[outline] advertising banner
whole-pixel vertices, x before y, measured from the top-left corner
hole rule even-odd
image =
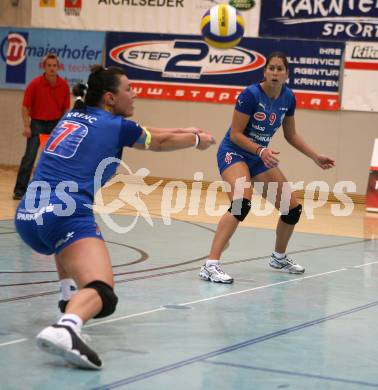
[[[346,110],[365,111],[373,111],[378,112],[378,43],[368,42],[346,42],[345,55],[344,72],[342,94],[342,109]]]
[[[243,88],[253,83],[261,81],[263,77],[263,68],[267,57],[271,52],[279,50],[287,54],[290,66],[289,85],[297,95],[297,107],[304,108],[335,110],[339,109],[339,76],[344,43],[336,42],[243,38],[239,46],[226,50],[216,49],[208,45],[200,36],[186,35],[131,33],[122,33],[108,32],[106,38],[106,65],[116,65],[124,68],[140,97],[145,98],[223,103],[234,104],[236,98]]]
[[[368,211],[378,212],[378,139],[375,139],[370,169],[368,185],[366,199],[365,203],[367,212]]]
[[[234,6],[242,15],[245,22],[245,36],[258,36],[258,31],[260,8],[260,1],[248,0],[125,0],[57,0],[53,3],[46,1],[32,1],[31,25],[35,27],[116,31],[165,33],[200,34],[200,25],[201,19],[205,12],[217,4],[226,3]]]
[[[59,75],[67,80],[71,86],[81,80],[87,80],[90,69],[90,65],[102,62],[102,55],[105,37],[105,33],[101,32],[91,32],[12,28],[0,28],[0,88],[5,89],[24,89],[31,79],[39,75],[43,72],[41,60],[48,53],[56,53],[60,60],[60,70]]]
[[[332,39],[348,41],[377,41],[378,37],[378,1],[367,0],[310,1],[296,0],[271,0],[269,1],[261,1],[261,12],[259,32],[259,36],[274,37],[286,37],[316,39],[323,39],[327,40]]]

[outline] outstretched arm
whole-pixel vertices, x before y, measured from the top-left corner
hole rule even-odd
[[[201,150],[205,150],[213,144],[215,144],[215,140],[210,134],[203,132],[198,133],[190,132],[178,132],[170,131],[173,129],[159,129],[156,132],[156,128],[143,128],[143,133],[135,144],[134,147],[138,149],[149,149],[153,151],[170,151],[193,147],[195,147]]]
[[[147,127],[152,134],[161,133],[175,133],[179,134],[186,133],[195,133],[193,134],[207,133],[207,132],[201,129],[196,127],[176,128],[159,128],[147,126]]]
[[[296,131],[295,122],[294,116],[289,116],[284,118],[283,125],[283,129],[285,138],[288,142],[290,144],[298,150],[313,160],[317,165],[323,169],[329,169],[335,166],[335,160],[329,157],[322,155],[316,153],[304,140]]]

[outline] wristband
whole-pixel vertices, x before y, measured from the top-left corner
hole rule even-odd
[[[200,143],[200,136],[196,133],[194,133],[196,137],[196,139],[194,147],[197,148],[198,148],[198,147]]]
[[[260,148],[261,149],[264,147],[260,146],[256,149],[255,154],[258,155],[259,155]]]
[[[258,154],[259,157],[261,158],[263,151],[267,149],[264,147],[262,147]]]

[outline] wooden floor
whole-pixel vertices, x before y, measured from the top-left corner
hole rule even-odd
[[[353,212],[348,216],[343,217],[333,215],[332,208],[339,204],[328,202],[321,207],[313,209],[313,219],[303,213],[300,221],[296,227],[296,231],[300,232],[349,237],[370,238],[378,236],[378,213],[366,213],[362,204],[349,204],[348,208],[353,206]],[[188,185],[187,198],[185,206],[181,211],[170,213],[172,219],[195,222],[218,223],[220,216],[210,216],[205,210],[206,196],[212,195],[216,197],[216,209],[229,203],[226,193],[219,192],[211,194],[202,190],[197,215],[189,215],[188,206],[191,193]],[[11,199],[16,175],[16,170],[2,168],[0,172],[0,220],[6,220],[13,219],[18,202]],[[172,202],[168,202],[163,198],[164,185],[158,187],[148,195],[143,195],[143,190],[138,193],[147,207],[148,211],[152,218],[160,218],[162,213],[167,214],[167,210],[175,209],[175,196]],[[275,229],[278,217],[276,210],[272,214],[265,216],[259,216],[254,213],[253,209],[241,226],[254,227],[268,229]],[[108,204],[118,197],[123,187],[123,183],[116,183],[103,190],[104,204]],[[136,215],[135,209],[131,206],[126,204],[122,208],[105,208],[106,213],[112,210],[115,214],[126,215]],[[303,199],[299,201],[305,206],[309,200]],[[98,207],[96,211],[105,211]],[[257,197],[257,203],[261,200]],[[129,186],[134,185],[130,182]]]

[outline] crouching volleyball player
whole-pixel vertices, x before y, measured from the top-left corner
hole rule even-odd
[[[64,313],[56,323],[43,329],[37,336],[37,345],[47,352],[58,355],[75,366],[92,369],[100,369],[103,364],[97,353],[87,345],[81,334],[82,324],[93,318],[104,318],[115,312],[118,300],[114,287],[114,282],[110,257],[94,217],[92,209],[86,206],[94,201],[94,179],[97,166],[106,158],[120,158],[123,147],[156,150],[174,150],[192,147],[205,150],[215,142],[211,135],[196,128],[176,128],[171,129],[145,128],[130,120],[124,119],[133,115],[135,94],[125,73],[116,67],[104,68],[98,65],[93,67],[86,86],[79,84],[74,89],[74,94],[84,97],[76,101],[75,107],[62,118],[54,130],[42,154],[32,181],[16,212],[15,222],[17,231],[24,242],[37,252],[44,254],[54,254],[59,275],[66,278],[67,287],[74,285],[69,279],[73,279],[79,290],[71,297],[67,291],[62,308]],[[102,186],[114,175],[118,164],[112,164],[104,173],[101,182]],[[66,186],[71,187],[69,195],[74,201],[73,211],[69,213],[70,204],[61,199],[67,200]]]

